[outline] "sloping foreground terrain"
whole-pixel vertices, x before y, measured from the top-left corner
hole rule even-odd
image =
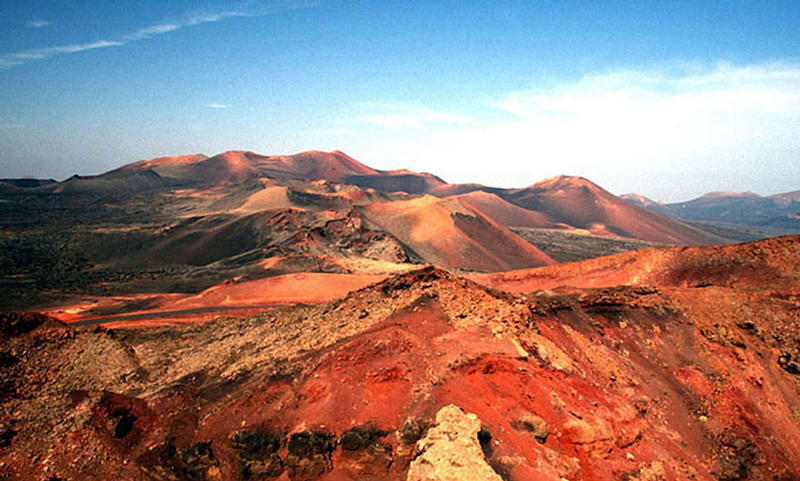
[[[432,267],[405,273],[350,293],[345,298],[311,306],[276,309],[251,318],[221,318],[206,324],[158,329],[112,330],[99,327],[71,328],[41,314],[8,315],[3,318],[0,381],[0,479],[236,480],[241,479],[341,480],[356,479],[389,480],[800,480],[800,271],[800,236],[721,248],[652,251],[530,271],[527,276],[546,271],[551,290],[516,286],[517,295],[496,290]],[[626,275],[592,289],[573,279],[605,262]],[[655,253],[664,253],[665,262],[650,262]]]

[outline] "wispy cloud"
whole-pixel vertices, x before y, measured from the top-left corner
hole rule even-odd
[[[138,30],[109,39],[101,39],[93,42],[59,45],[10,53],[0,56],[0,69],[6,69],[20,65],[27,61],[45,59],[56,55],[76,53],[88,50],[120,46],[172,32],[183,28],[218,22],[230,18],[253,17],[267,15],[283,11],[311,7],[319,4],[322,0],[276,0],[265,2],[249,2],[240,8],[232,8],[221,10],[191,11],[178,20],[161,22]],[[27,22],[29,27],[40,28],[50,23],[42,20]]]
[[[205,107],[215,109],[223,109],[228,108],[228,105],[227,104],[215,103],[209,103],[205,105]]]
[[[641,70],[627,69],[586,76],[577,80],[501,94],[486,102],[480,115],[435,111],[419,105],[412,112],[388,113],[379,108],[360,117],[371,122],[375,153],[392,151],[398,164],[411,157],[434,166],[444,177],[454,181],[478,180],[512,187],[563,172],[591,177],[613,190],[641,189],[647,194],[673,200],[690,192],[701,194],[703,189],[760,189],[768,193],[777,183],[800,177],[800,65],[795,63],[773,63],[739,66],[723,63],[713,65]],[[486,176],[485,159],[502,159],[502,168]]]
[[[33,20],[26,22],[26,26],[30,28],[41,28],[47,26],[51,24],[51,22],[44,20],[36,19],[38,20]]]
[[[94,42],[78,44],[73,44],[56,46],[26,51],[26,52],[11,54],[11,58],[22,60],[43,59],[56,54],[67,54],[96,49],[123,45],[125,42],[117,41],[100,40]]]
[[[20,65],[24,62],[21,61],[17,61],[9,59],[11,58],[0,57],[0,69],[8,69],[15,66]]]
[[[183,25],[175,23],[167,23],[156,25],[141,29],[131,34],[127,35],[123,38],[124,41],[129,42],[150,38],[154,36],[170,32],[182,28]]]

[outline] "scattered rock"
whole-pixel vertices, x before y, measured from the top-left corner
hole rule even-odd
[[[4,425],[0,425],[0,448],[4,448],[10,446],[11,442],[18,432],[18,431],[7,425],[3,424]]]
[[[730,432],[726,432],[718,437],[718,448],[719,456],[716,467],[713,472],[714,476],[720,481],[736,481],[748,479],[752,468],[758,459],[758,448],[753,442],[746,438],[734,434]]]
[[[491,468],[484,458],[478,436],[481,427],[480,422],[475,414],[466,414],[458,407],[452,404],[442,408],[436,415],[436,425],[429,430],[426,436],[417,443],[418,456],[411,464],[407,477],[407,481],[456,481],[460,480],[481,481],[502,481],[501,477]]]
[[[4,351],[0,351],[0,368],[6,368],[18,363],[19,362],[19,358],[8,352]]]
[[[205,480],[210,478],[209,473],[219,464],[215,458],[210,440],[207,442],[199,442],[182,451],[181,455],[182,467],[187,479],[196,480]]]
[[[159,479],[177,479],[191,481],[204,481],[218,478],[219,470],[219,463],[214,454],[211,441],[196,443],[179,452],[175,445],[173,439],[168,442],[151,448],[137,459],[137,463],[150,469],[159,475]]]
[[[547,422],[540,417],[530,413],[526,413],[513,423],[513,425],[517,430],[530,432],[541,443],[545,442],[549,434],[549,426]]]
[[[388,435],[391,431],[380,430],[373,426],[369,425],[350,428],[342,434],[340,440],[340,444],[343,450],[351,451],[362,450],[367,448],[376,443],[379,439]]]
[[[389,434],[391,430],[380,430],[373,425],[369,424],[349,429],[343,433],[340,439],[340,443],[342,450],[341,457],[337,459],[336,467],[346,472],[352,477],[359,479],[383,479],[395,461],[391,444],[380,440]]]
[[[596,419],[591,423],[583,419],[573,419],[564,424],[563,430],[564,433],[572,443],[581,446],[588,452],[597,456],[604,456],[610,446],[614,444],[614,434],[609,423],[602,419]]]
[[[95,425],[104,429],[114,438],[122,441],[124,445],[132,446],[139,442],[147,430],[152,414],[144,400],[107,391],[102,396],[95,407],[94,418]],[[80,394],[76,393],[71,397],[76,398]]]
[[[637,397],[633,399],[633,405],[639,417],[644,417],[648,412],[651,402],[650,398],[644,395]]]
[[[792,361],[792,355],[788,353],[785,353],[778,357],[778,361],[779,366],[787,372],[794,375],[800,375],[800,366],[796,363]]]
[[[624,481],[664,481],[666,479],[666,473],[662,462],[658,461],[654,461],[651,463],[644,466],[637,471],[622,476]]]
[[[247,480],[255,480],[280,476],[284,469],[284,461],[279,457],[278,452],[285,444],[286,435],[262,430],[241,430],[232,435],[230,443],[232,448],[237,451],[241,478]]]
[[[330,433],[321,431],[306,431],[292,434],[289,440],[288,449],[289,453],[286,462],[290,478],[294,480],[314,480],[332,468],[331,455],[336,446],[336,436]]]
[[[422,438],[430,427],[430,423],[415,419],[408,419],[400,431],[400,436],[402,441],[407,444],[411,444],[415,443]]]

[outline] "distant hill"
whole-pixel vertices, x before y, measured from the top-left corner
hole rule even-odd
[[[642,208],[632,208],[631,204],[605,190],[588,180],[580,177],[561,176],[543,181],[526,188],[508,189],[493,188],[477,184],[447,184],[443,182],[432,182],[421,174],[404,178],[360,176],[355,179],[362,185],[366,185],[385,192],[402,191],[421,194],[426,193],[441,197],[456,197],[471,205],[499,223],[511,227],[559,227],[565,229],[580,229],[597,235],[636,239],[659,243],[686,245],[700,245],[722,243],[729,240],[701,229]]]
[[[53,179],[20,178],[8,178],[6,179],[0,179],[0,185],[24,189],[36,188],[56,183],[57,181]]]
[[[346,182],[351,183],[363,188],[373,188],[380,191],[389,193],[394,192],[403,192],[409,194],[418,194],[429,193],[438,187],[448,185],[443,180],[431,174],[425,173],[418,173],[405,170],[396,170],[369,174],[351,175],[345,178]]]
[[[789,192],[774,195],[770,196],[771,198],[792,200],[800,202],[800,190]]]
[[[51,183],[45,187],[53,192],[92,195],[108,199],[126,199],[141,193],[180,188],[199,189],[214,189],[235,204],[228,202],[227,207],[253,213],[261,209],[294,207],[305,208],[341,209],[351,205],[364,203],[363,199],[379,200],[370,191],[384,193],[396,199],[427,194],[442,198],[455,197],[499,224],[508,227],[577,229],[595,235],[643,240],[649,242],[684,245],[721,243],[728,239],[653,212],[635,207],[584,178],[563,176],[545,180],[524,188],[502,189],[475,184],[449,184],[433,174],[401,170],[382,171],[365,165],[342,152],[307,151],[292,155],[265,155],[248,151],[232,150],[210,157],[203,154],[163,157],[136,162],[96,176],[74,176],[61,183]],[[361,189],[361,193],[312,192],[304,187],[305,183],[318,181],[353,185]],[[653,202],[639,197],[640,203]],[[792,202],[777,198],[774,202]],[[674,218],[673,212],[663,212]]]
[[[658,204],[659,203],[641,194],[633,193],[628,193],[620,196],[620,198],[633,203],[639,205],[643,207],[647,207],[654,204]]]
[[[509,190],[502,194],[503,198],[514,204],[527,209],[543,213],[555,221],[579,228],[586,229],[595,234],[617,236],[670,244],[690,244],[701,245],[725,242],[724,238],[710,234],[702,230],[629,203],[582,177],[560,176],[539,182],[527,188]]]
[[[713,192],[689,201],[684,202],[664,204],[656,203],[645,205],[649,209],[685,221],[695,221],[721,223],[773,229],[782,229],[796,232],[800,231],[800,190],[766,197],[750,192]]]

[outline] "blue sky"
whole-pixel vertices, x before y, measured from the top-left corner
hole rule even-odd
[[[434,172],[451,182],[478,182],[499,186],[522,186],[560,173],[586,176],[617,194],[635,190],[657,199],[682,200],[713,190],[751,190],[764,194],[800,189],[800,3],[771,1],[493,1],[290,1],[212,2],[137,1],[99,2],[2,0],[0,10],[0,177],[27,176],[65,178],[74,173],[95,174],[135,160],[165,155],[244,149],[267,153],[341,149],[371,166],[384,169],[404,167]]]

